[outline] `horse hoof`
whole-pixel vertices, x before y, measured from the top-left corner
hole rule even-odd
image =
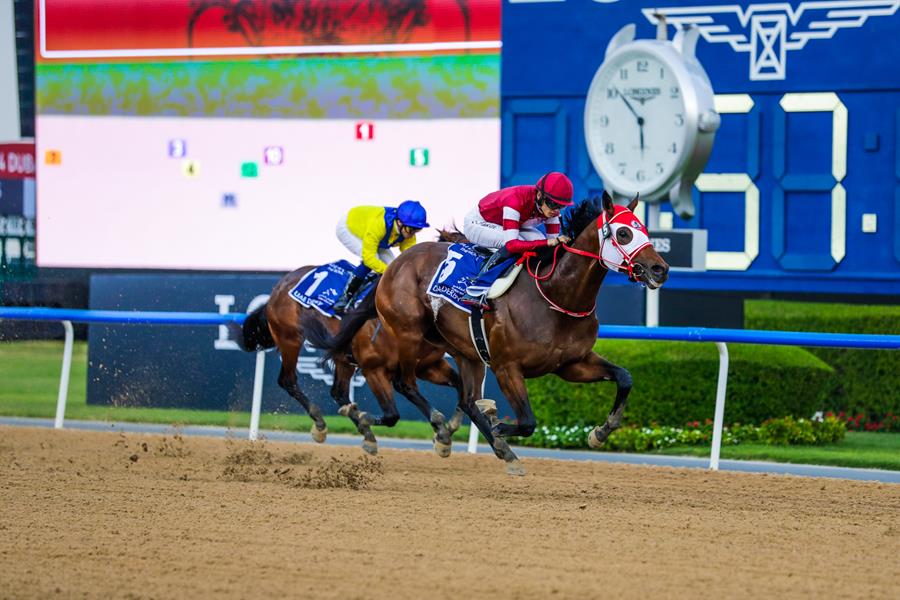
[[[313,440],[318,443],[322,443],[326,440],[327,434],[327,428],[319,430],[314,423],[311,429],[311,435]]]
[[[357,408],[357,405],[354,403],[350,403],[343,405],[338,408],[338,413],[343,416],[348,417],[351,412]]]
[[[595,427],[588,435],[588,444],[591,449],[599,449],[603,447],[603,442],[598,439],[601,429],[599,426],[595,426]]]
[[[367,453],[371,455],[377,455],[378,450],[378,446],[377,441],[372,441],[364,440],[362,443],[362,449]]]
[[[519,476],[525,476],[525,468],[519,459],[515,459],[508,462],[506,468],[506,472],[508,475]]]
[[[434,445],[434,450],[437,455],[442,458],[448,458],[451,454],[452,448],[452,444],[445,444],[439,441],[435,438],[433,441]]]
[[[497,415],[497,406],[495,401],[490,399],[480,399],[475,401],[477,408],[484,414],[489,417]]]

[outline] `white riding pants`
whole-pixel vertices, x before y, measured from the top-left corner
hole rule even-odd
[[[478,245],[493,248],[500,248],[504,246],[507,240],[502,226],[484,220],[477,205],[464,217],[463,232],[469,241]],[[538,229],[528,227],[519,229],[518,239],[528,241],[547,239],[545,235]]]

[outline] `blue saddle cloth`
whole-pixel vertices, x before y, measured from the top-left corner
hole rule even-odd
[[[476,281],[474,280],[486,258],[477,252],[475,245],[455,243],[448,247],[447,256],[437,269],[428,287],[428,295],[444,299],[467,313],[471,313],[471,308],[460,300],[470,286],[473,292],[480,293],[487,290],[500,275],[515,261],[516,257],[511,257],[494,266]]]
[[[304,307],[313,308],[327,316],[341,318],[333,312],[333,306],[336,302],[345,288],[350,276],[356,267],[344,259],[331,263],[322,265],[310,271],[300,279],[290,292],[290,297]],[[371,292],[373,285],[373,280],[368,280],[356,295],[353,303],[354,307]]]

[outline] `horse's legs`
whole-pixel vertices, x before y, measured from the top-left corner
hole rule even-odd
[[[516,365],[509,365],[498,368],[494,368],[494,372],[501,390],[516,414],[517,422],[513,424],[499,422],[495,425],[494,430],[496,434],[503,437],[514,436],[530,437],[533,433],[536,425],[535,418],[529,403],[524,377]]]
[[[366,380],[369,387],[375,396],[383,412],[381,416],[373,416],[364,412],[360,414],[372,425],[377,425],[389,427],[395,426],[399,419],[399,413],[394,400],[390,377],[387,370],[382,368],[366,372]]]
[[[347,417],[354,423],[358,432],[364,436],[363,449],[372,455],[377,452],[377,442],[371,430],[370,424],[365,417],[365,413],[360,412],[355,404],[349,400],[349,390],[355,369],[352,365],[345,361],[334,361],[333,383],[331,389],[331,396],[339,406],[338,413]]]
[[[281,353],[282,364],[278,379],[278,384],[297,400],[313,420],[314,424],[311,433],[314,440],[318,442],[324,442],[327,432],[327,427],[318,406],[310,402],[297,384],[297,374],[296,367],[300,348],[302,343],[297,335],[296,339],[276,339]]]
[[[435,433],[434,443],[436,453],[443,458],[450,455],[452,442],[451,438],[452,434],[449,429],[444,416],[440,411],[434,409],[418,389],[414,369],[411,382],[403,374],[403,364],[401,361],[401,375],[392,382],[395,389],[412,403],[429,421]]]
[[[612,431],[618,428],[621,424],[623,413],[632,385],[632,378],[628,371],[591,352],[582,361],[570,364],[557,371],[557,375],[568,381],[583,383],[614,380],[617,386],[617,391],[615,401],[605,423],[601,426],[597,426],[589,433],[588,442],[591,448],[600,448]]]
[[[464,393],[461,397],[460,407],[467,414],[494,451],[497,457],[507,462],[507,472],[511,474],[524,475],[524,469],[520,464],[517,457],[504,439],[495,436],[489,418],[475,405],[475,400],[481,397],[480,383],[484,376],[484,365],[480,362],[475,362],[458,355],[454,357],[460,370],[459,374],[464,387]]]
[[[458,398],[457,408],[452,418],[447,422],[447,426],[451,434],[455,433],[461,426],[463,416],[465,414],[461,407],[465,390],[459,374],[455,371],[447,360],[442,357],[435,362],[421,363],[417,366],[417,377],[424,380],[437,385],[452,387],[457,390]]]

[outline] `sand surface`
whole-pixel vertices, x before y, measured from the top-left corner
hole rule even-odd
[[[448,460],[424,452],[383,450],[377,459],[366,459],[360,449],[318,445],[0,427],[0,598],[342,598],[683,598],[718,597],[897,598],[900,593],[900,485],[596,463],[526,460],[527,476],[508,477],[495,457],[464,455],[459,444]]]

